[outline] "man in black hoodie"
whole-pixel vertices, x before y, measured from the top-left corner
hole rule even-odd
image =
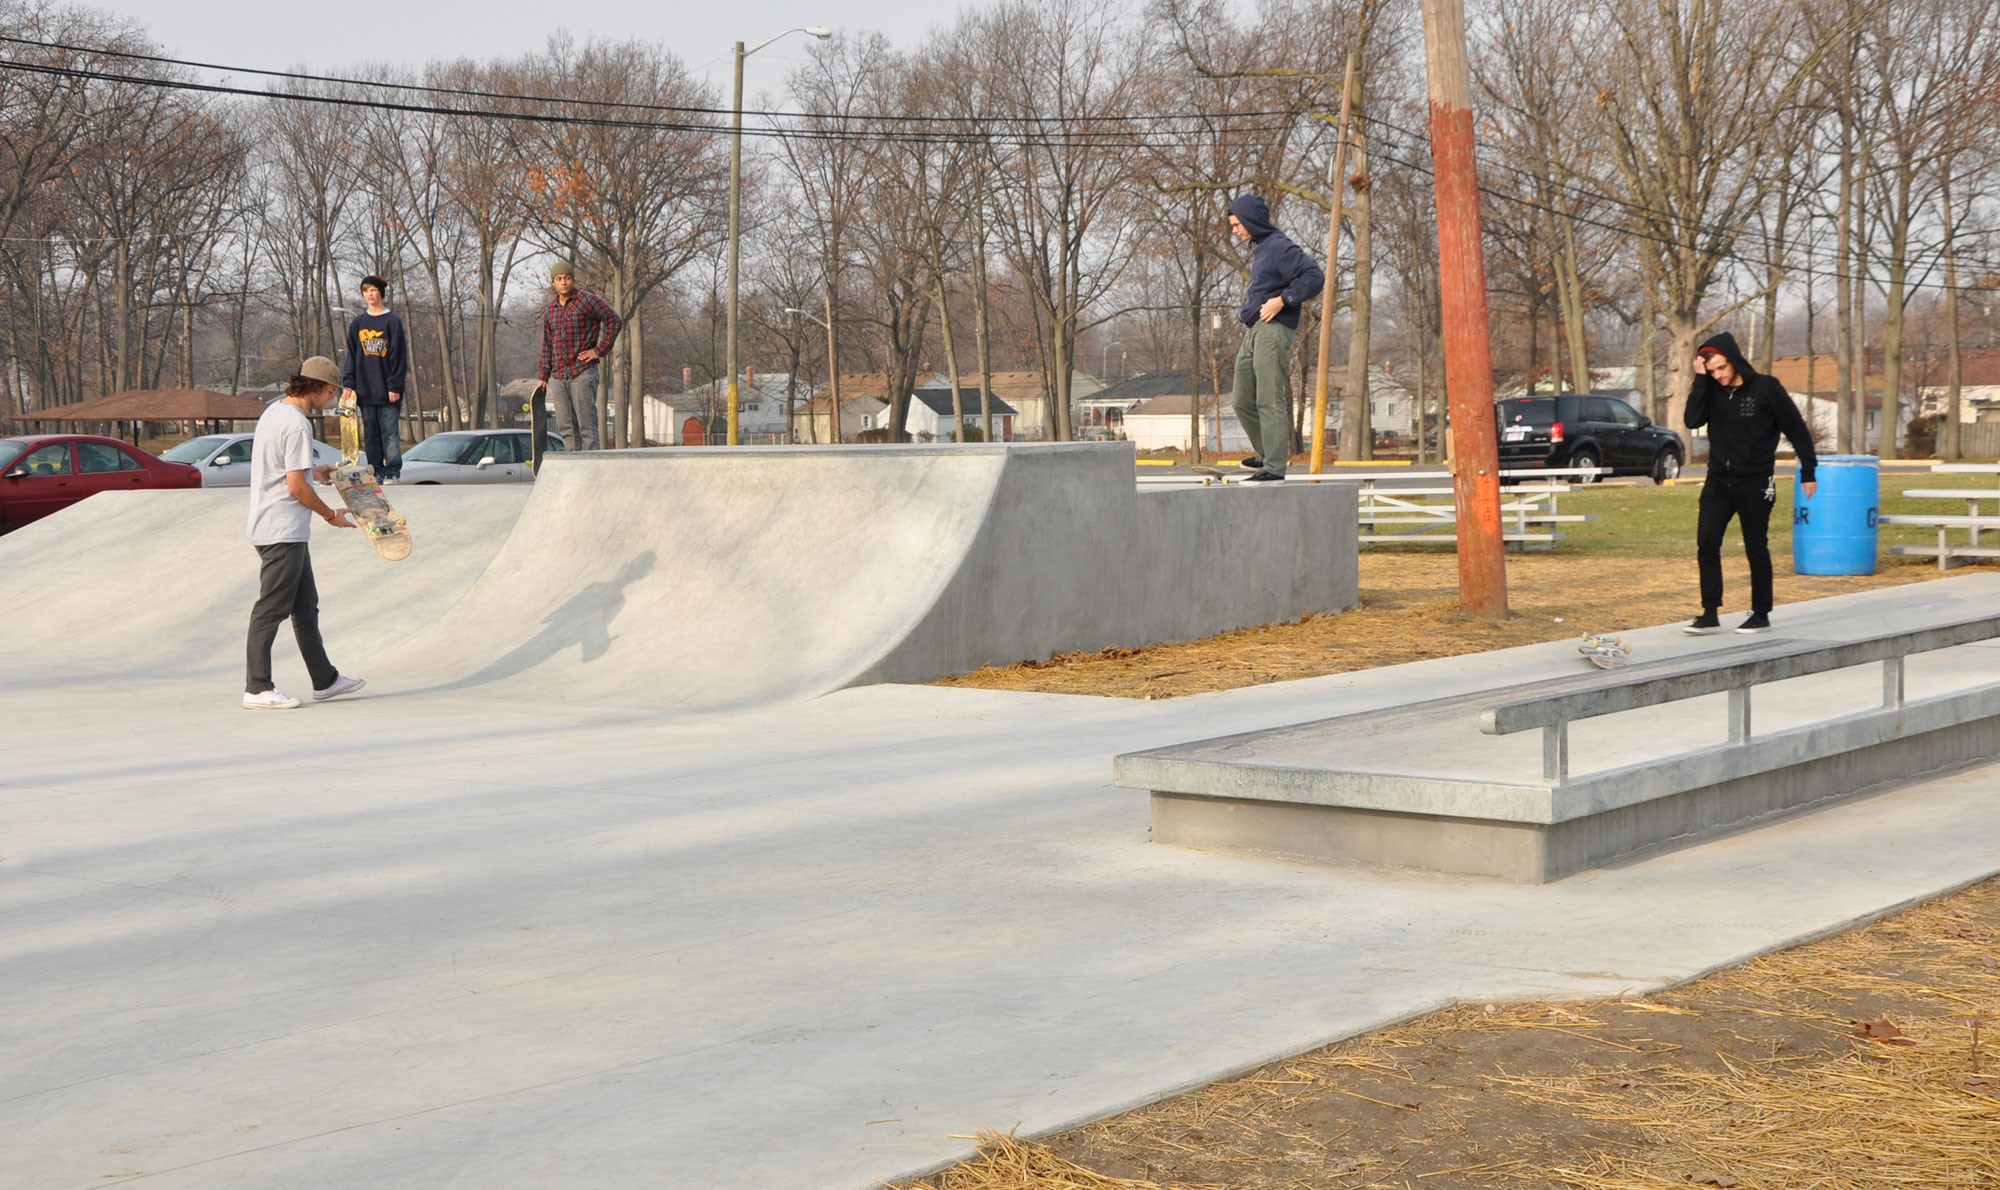
[[[1709,427],[1708,473],[1700,495],[1697,545],[1703,613],[1684,629],[1695,636],[1719,632],[1723,589],[1720,548],[1730,518],[1739,518],[1751,574],[1752,614],[1735,631],[1746,634],[1768,632],[1773,601],[1772,565],[1766,536],[1775,498],[1775,454],[1781,433],[1795,447],[1803,491],[1810,498],[1816,491],[1816,456],[1810,431],[1784,387],[1773,377],[1757,373],[1742,355],[1732,335],[1723,332],[1700,346],[1693,362],[1695,374],[1683,421],[1690,430]]]
[[[1251,194],[1234,199],[1227,209],[1232,235],[1254,244],[1247,295],[1239,316],[1246,329],[1236,362],[1233,407],[1254,453],[1241,464],[1255,470],[1249,482],[1274,482],[1284,479],[1291,450],[1291,427],[1285,391],[1286,370],[1302,304],[1323,292],[1326,278],[1318,262],[1273,226],[1265,200]]]

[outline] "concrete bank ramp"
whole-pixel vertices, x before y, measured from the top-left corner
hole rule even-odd
[[[258,559],[244,537],[248,489],[104,492],[0,539],[0,689],[35,671],[35,681],[59,680],[68,671],[111,671],[146,678],[239,674],[242,669],[245,626],[258,588]],[[403,563],[385,563],[356,532],[315,523],[311,542],[323,624],[337,663],[362,673],[389,663],[469,588],[498,551],[528,496],[527,485],[467,488],[409,487],[390,489],[412,524],[417,551]],[[289,632],[280,631],[278,664],[299,667]]]
[[[1070,650],[1146,644],[1352,606],[1356,598],[1354,498],[1348,487],[1137,492],[1133,448],[1124,443],[679,449],[574,454],[549,460],[505,548],[409,659],[448,688],[490,687],[511,697],[561,697],[659,707],[712,709],[813,696],[853,684],[918,680]]]
[[[1284,485],[1139,492],[1129,443],[668,449],[554,456],[532,488],[393,488],[418,543],[409,562],[383,563],[354,533],[318,527],[313,539],[325,634],[335,662],[386,694],[474,690],[495,698],[603,702],[648,709],[716,709],[813,696],[853,684],[918,680],[1072,650],[1149,644],[1353,606],[1357,596],[1354,490],[1346,485]],[[51,662],[154,677],[238,672],[257,562],[242,536],[243,492],[145,493],[99,496],[0,541],[0,598],[10,610],[0,652],[46,675]],[[295,646],[281,633],[276,657],[281,685],[297,683]]]

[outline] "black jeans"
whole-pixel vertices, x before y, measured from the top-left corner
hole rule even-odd
[[[364,433],[364,449],[378,480],[399,479],[402,466],[402,453],[400,441],[400,404],[361,405],[359,411]]]
[[[299,649],[317,691],[332,686],[340,674],[326,656],[318,624],[317,591],[306,542],[256,546],[261,559],[261,585],[259,598],[253,607],[248,634],[246,693],[256,694],[272,690],[272,649],[279,624],[289,617]]]
[[[1723,582],[1720,553],[1725,532],[1731,517],[1738,518],[1751,574],[1753,612],[1768,613],[1773,607],[1773,570],[1768,544],[1768,527],[1775,502],[1765,496],[1771,481],[1767,476],[1741,480],[1708,479],[1700,493],[1697,544],[1702,606],[1706,610],[1719,610],[1723,602]]]

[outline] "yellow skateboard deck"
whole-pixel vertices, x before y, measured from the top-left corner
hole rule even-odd
[[[342,442],[342,462],[333,471],[333,485],[371,546],[384,560],[401,561],[412,553],[413,543],[405,518],[389,504],[372,470],[362,459],[362,438],[356,397],[346,395],[338,405]]]

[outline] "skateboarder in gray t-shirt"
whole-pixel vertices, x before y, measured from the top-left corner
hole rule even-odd
[[[337,527],[354,527],[344,511],[333,510],[312,490],[312,481],[328,482],[332,468],[312,465],[312,432],[308,416],[334,403],[340,396],[341,370],[327,357],[312,357],[288,383],[285,397],[268,408],[258,421],[253,443],[247,536],[261,557],[260,593],[251,615],[247,647],[247,679],[242,704],[247,709],[293,709],[302,702],[277,690],[272,679],[272,649],[279,623],[289,618],[314,685],[313,699],[323,701],[362,689],[363,679],[342,676],[327,658],[318,627],[318,600],[307,543],[313,515]]]

